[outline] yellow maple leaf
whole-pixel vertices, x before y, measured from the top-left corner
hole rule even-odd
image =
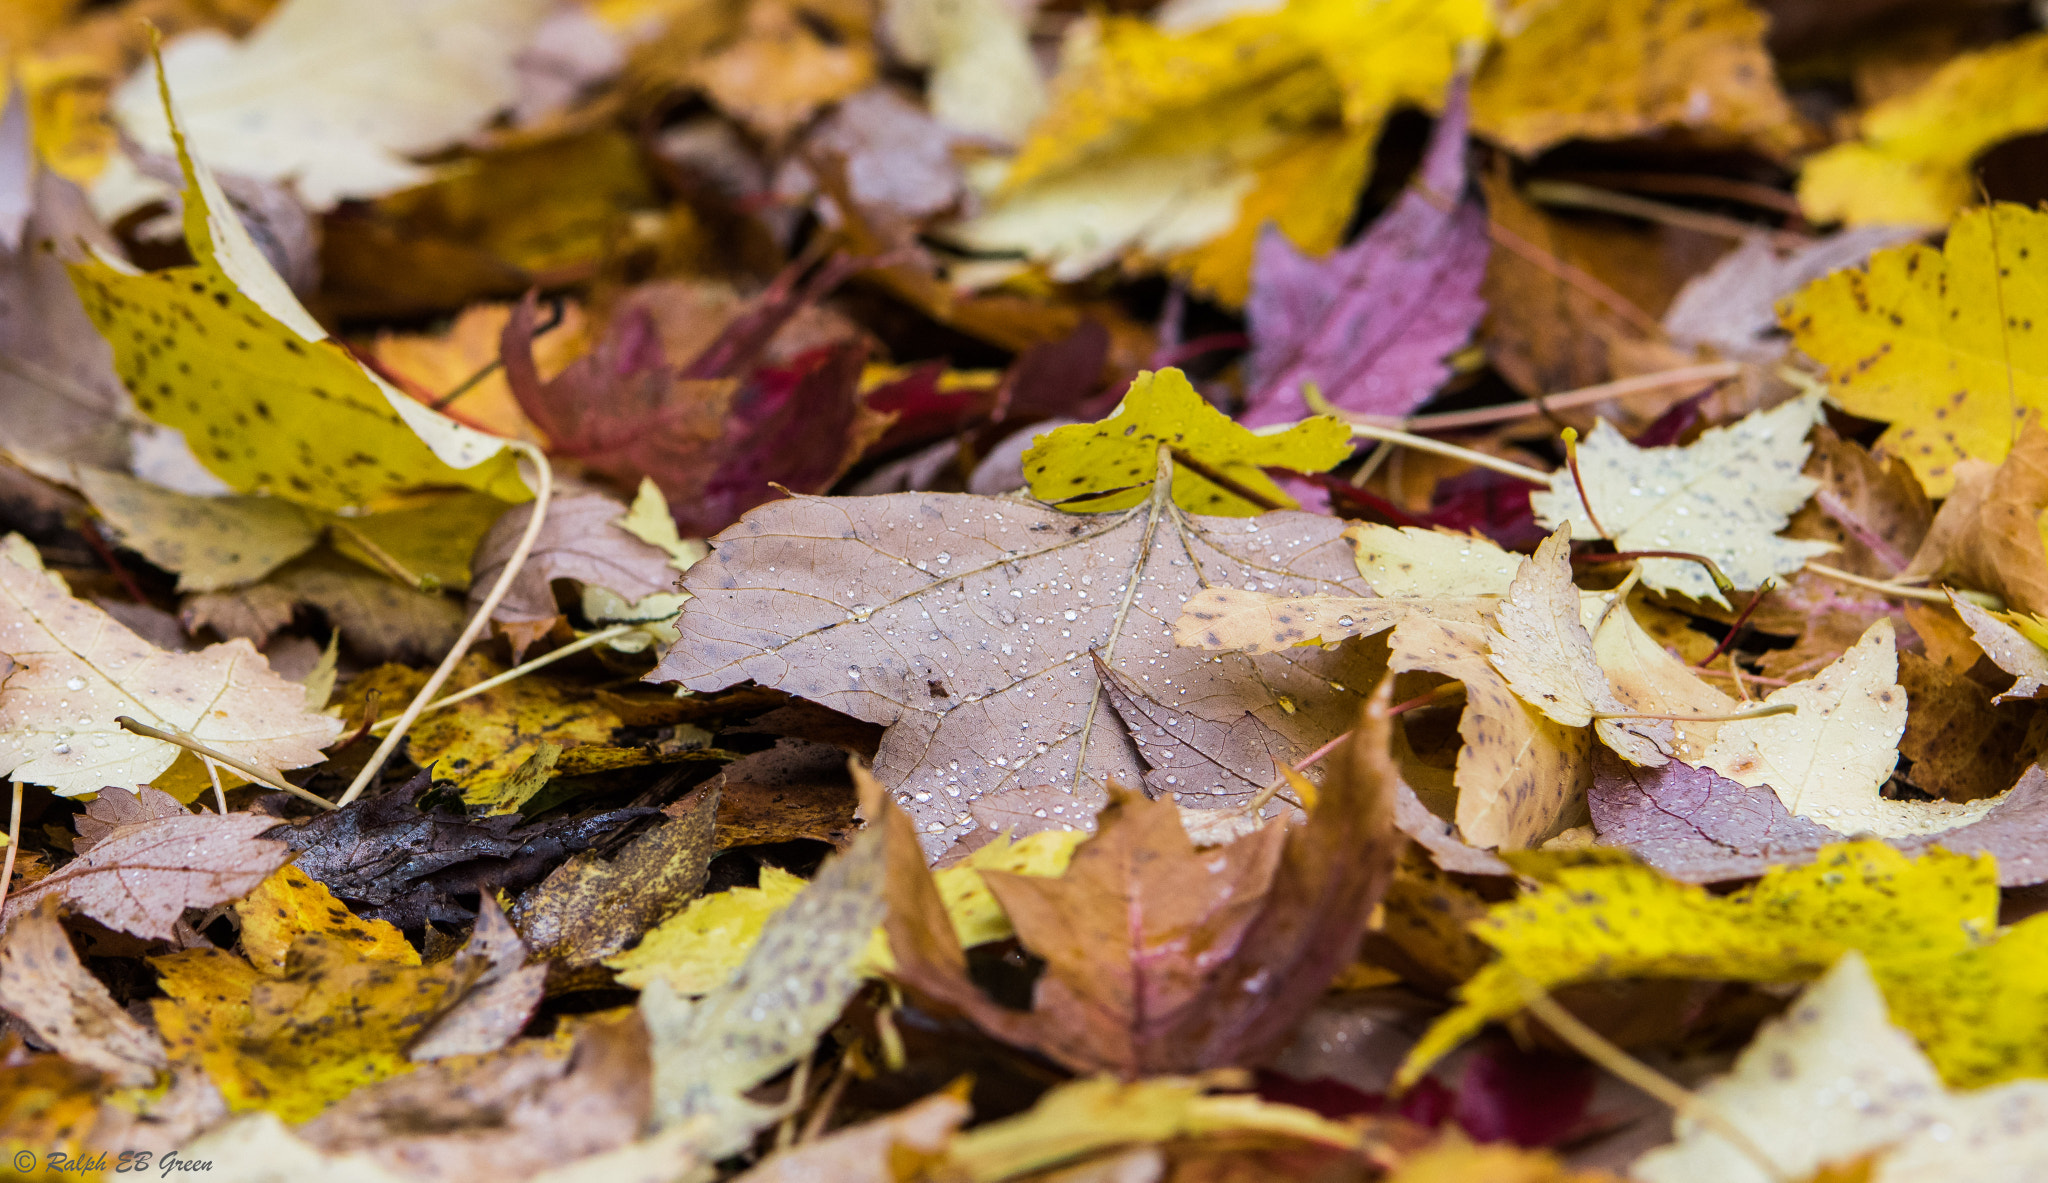
[[[1230,305],[1243,302],[1259,227],[1275,222],[1307,253],[1320,254],[1335,246],[1350,215],[1382,122],[1395,105],[1439,106],[1462,47],[1491,35],[1492,10],[1475,0],[1293,0],[1277,11],[1240,14],[1195,31],[1174,31],[1132,18],[1107,18],[1081,26],[1065,45],[1051,104],[993,190],[990,209],[950,232],[964,244],[985,249],[1021,249],[1047,263],[1055,279],[1074,279],[1123,258],[1167,263],[1202,292]]]
[[[2036,33],[1991,48],[1954,57],[1916,89],[1878,104],[1862,116],[1860,138],[1820,153],[1806,162],[1797,188],[1801,207],[1811,221],[1857,224],[1888,223],[1940,226],[1970,201],[1974,193],[1973,164],[1984,151],[2002,141],[2048,128],[2048,90],[2037,83],[2048,66],[2048,33]]]
[[[1473,82],[1473,129],[1527,156],[1569,139],[1618,139],[1676,126],[1746,141],[1771,153],[1787,152],[1801,142],[1796,118],[1777,84],[1764,40],[1767,16],[1742,0],[1692,0],[1684,4],[1657,0],[1524,0],[1503,18],[1504,34]]]
[[[300,936],[317,933],[335,939],[359,959],[414,966],[421,964],[419,954],[396,927],[383,920],[362,920],[351,913],[324,884],[312,879],[294,866],[285,865],[232,907],[242,925],[242,942],[245,955],[258,970],[275,976],[284,972],[289,951]]]
[[[502,441],[461,426],[396,391],[357,362],[311,317],[258,250],[209,171],[191,155],[173,128],[185,182],[184,231],[196,263],[147,274],[99,255],[70,269],[88,315],[113,347],[116,369],[145,415],[183,432],[199,461],[237,491],[269,493],[321,510],[371,506],[386,494],[433,485],[467,486],[515,503],[529,496]]]
[[[1084,512],[1109,512],[1144,503],[1157,470],[1159,448],[1165,447],[1187,455],[1285,508],[1296,505],[1260,468],[1266,464],[1320,473],[1350,455],[1350,427],[1328,415],[1311,418],[1277,433],[1261,434],[1238,424],[1202,399],[1179,369],[1139,373],[1115,410],[1099,423],[1066,425],[1038,437],[1021,461],[1033,496]],[[1171,491],[1175,503],[1192,512],[1236,516],[1259,514],[1262,507],[1208,480],[1184,463],[1175,465]],[[1099,491],[1105,495],[1076,502],[1075,498]]]
[[[1767,982],[1808,980],[1824,974],[1848,949],[1860,950],[1885,994],[1895,1021],[1915,1036],[1951,1085],[1974,1086],[2048,1072],[2048,1048],[2035,1035],[2048,1020],[2048,996],[2039,985],[2048,966],[2048,922],[2037,917],[2000,931],[1995,860],[1932,850],[1915,859],[1880,841],[1829,845],[1807,867],[1771,869],[1753,886],[1728,897],[1676,882],[1613,851],[1503,856],[1539,883],[1512,901],[1495,906],[1472,930],[1500,955],[1459,988],[1459,1006],[1438,1020],[1412,1050],[1397,1079],[1403,1087],[1486,1023],[1521,1011],[1528,987],[1550,990],[1573,983],[1651,977]]]
[[[1904,459],[1932,497],[1945,497],[1955,486],[1955,464],[1966,457],[1995,464],[2006,456],[2028,414],[2048,410],[2048,283],[2033,259],[2048,258],[2048,214],[2003,203],[1965,213],[1953,225],[1941,250],[1914,243],[1877,252],[1863,268],[1838,271],[1801,289],[1780,305],[1780,318],[1798,348],[1827,367],[1832,401],[1851,414],[1890,423],[1876,449]]]

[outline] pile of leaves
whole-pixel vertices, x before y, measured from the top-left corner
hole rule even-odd
[[[0,20],[0,757],[0,1157],[23,1180],[192,1172],[213,1179],[1075,1183],[2042,1179],[2048,1169],[2048,371],[2048,39],[2039,5],[1713,0],[878,0],[22,0]]]

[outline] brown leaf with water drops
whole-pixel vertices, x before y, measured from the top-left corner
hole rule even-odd
[[[222,816],[181,812],[175,816],[162,816],[110,829],[77,858],[7,900],[0,927],[47,897],[62,898],[72,910],[112,928],[148,939],[169,939],[186,908],[209,908],[247,894],[291,857],[287,845],[261,836],[278,825],[278,818],[242,812]]]
[[[761,507],[714,540],[714,552],[686,575],[682,635],[653,676],[700,692],[752,679],[888,727],[875,761],[876,775],[912,814],[932,855],[979,826],[972,811],[1013,797],[1032,802],[1022,819],[1038,828],[1086,825],[1103,799],[1101,784],[1112,776],[1134,784],[1144,772],[1137,749],[1101,687],[1090,653],[1192,718],[1228,726],[1248,713],[1273,732],[1279,754],[1295,760],[1347,727],[1371,670],[1359,653],[1308,649],[1255,657],[1181,650],[1171,636],[1183,600],[1204,586],[1246,586],[1289,594],[1361,594],[1364,590],[1338,520],[1299,512],[1224,519],[1189,515],[1161,496],[1119,513],[1079,515],[1005,499],[943,494],[901,494],[869,498],[793,498]],[[1180,789],[1185,804],[1232,805],[1248,796],[1241,784],[1205,777]]]

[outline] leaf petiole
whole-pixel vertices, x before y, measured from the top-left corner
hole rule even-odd
[[[1901,582],[1888,582],[1871,579],[1815,562],[1806,562],[1804,570],[1831,580],[1893,597],[1938,604],[1949,604],[1947,591],[1909,586]],[[1986,593],[1954,589],[1956,595],[1989,610],[2004,609],[2004,600]]]
[[[329,810],[338,809],[337,805],[235,757],[211,747],[187,733],[159,728],[144,723],[123,714],[114,720],[125,731],[176,745],[201,757],[233,769],[255,782],[287,793]]]
[[[1358,420],[1347,415],[1330,403],[1315,383],[1305,383],[1302,389],[1304,400],[1313,412],[1342,419],[1349,424],[1354,436],[1379,440],[1434,454],[1462,460],[1535,485],[1547,486],[1551,477],[1548,473],[1479,451],[1461,447],[1425,436]]]
[[[478,683],[432,702],[419,710],[418,715],[423,715],[461,702],[491,690],[579,652],[583,651],[630,632],[648,622],[636,621],[616,625],[594,632]],[[395,725],[402,716],[393,716],[377,721],[368,728],[368,732],[379,734]]]
[[[1796,703],[1775,703],[1749,710],[1715,715],[1701,715],[1666,713],[1614,712],[1596,712],[1591,714],[1593,721],[1641,719],[1686,722],[1739,722],[1780,715],[1795,714],[1799,711]]]

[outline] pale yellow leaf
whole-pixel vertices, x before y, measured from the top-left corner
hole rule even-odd
[[[1486,538],[1446,531],[1362,523],[1349,526],[1343,536],[1352,543],[1359,572],[1377,594],[1384,597],[1445,597],[1506,595],[1523,559]]]
[[[2048,688],[2048,652],[2002,615],[1992,613],[1950,591],[1949,595],[1954,608],[1970,629],[1974,641],[1998,668],[2017,679],[2014,685],[1996,697],[1993,702],[2040,697]]]

